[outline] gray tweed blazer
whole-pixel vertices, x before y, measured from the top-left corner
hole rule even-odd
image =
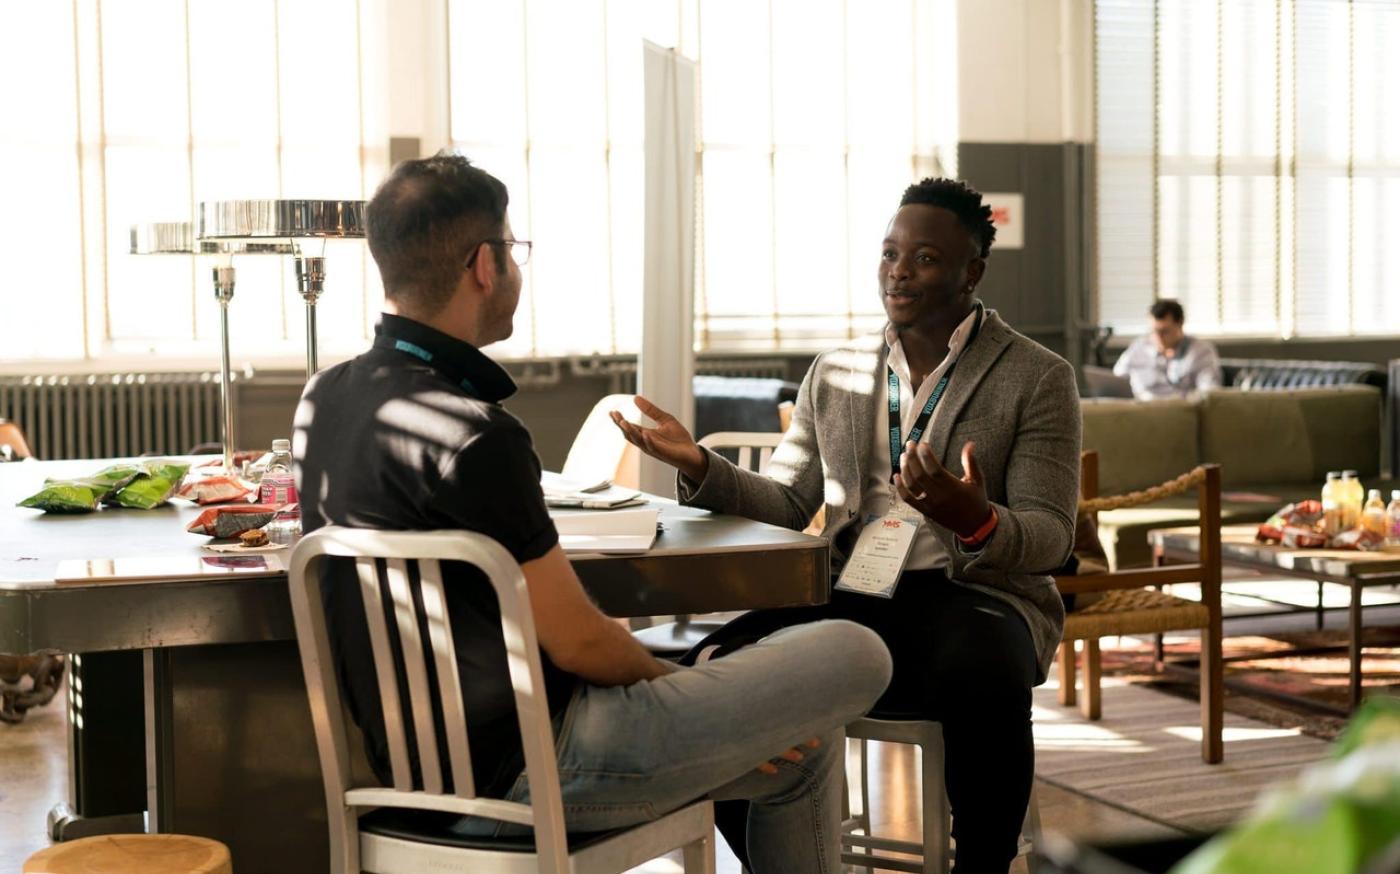
[[[1071,553],[1079,489],[1080,415],[1075,373],[1065,360],[1007,326],[994,310],[987,310],[981,331],[962,356],[926,439],[948,469],[961,476],[961,447],[971,438],[989,497],[999,513],[999,526],[980,552],[965,552],[950,531],[928,522],[953,560],[948,572],[952,582],[982,591],[1010,603],[1028,623],[1039,657],[1038,683],[1045,679],[1062,634],[1065,610],[1050,575]],[[824,535],[832,544],[832,570],[838,573],[847,558],[837,545],[854,541],[840,535],[857,522],[875,428],[885,429],[884,414],[874,403],[884,376],[887,350],[882,331],[817,356],[801,386],[791,424],[764,477],[741,469],[712,452],[707,475],[700,485],[678,476],[678,496],[684,504],[735,514],[794,529],[805,528],[820,506],[826,506]]]

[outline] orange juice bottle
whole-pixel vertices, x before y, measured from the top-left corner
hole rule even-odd
[[[1387,520],[1386,505],[1381,496],[1381,491],[1377,489],[1371,489],[1364,507],[1362,517],[1362,527],[1367,531],[1383,538],[1387,535]]]
[[[1342,474],[1342,483],[1343,487],[1341,504],[1343,508],[1343,530],[1347,530],[1357,527],[1361,524],[1361,519],[1365,497],[1364,489],[1355,470],[1345,470]]]
[[[1334,536],[1342,530],[1342,519],[1341,500],[1342,496],[1341,481],[1341,473],[1337,471],[1331,471],[1326,474],[1326,482],[1322,489],[1321,498],[1324,532],[1329,537]]]

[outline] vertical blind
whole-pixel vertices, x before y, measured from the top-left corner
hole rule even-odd
[[[99,359],[109,355],[208,355],[217,348],[218,318],[206,262],[187,256],[129,256],[129,226],[154,221],[192,221],[201,200],[248,198],[360,198],[384,174],[388,138],[374,110],[383,87],[382,62],[362,40],[362,8],[379,0],[337,3],[334,15],[315,0],[72,0],[0,5],[0,186],[5,195],[0,224],[7,257],[0,260],[0,289],[8,318],[0,319],[0,359]],[[237,258],[238,284],[230,315],[235,356],[299,355],[304,340],[304,308],[283,257]],[[328,289],[317,316],[324,350],[362,349],[367,325],[382,296],[362,241],[327,245]]]
[[[1096,0],[1095,23],[1099,322],[1130,332],[1140,331],[1154,298],[1181,299],[1193,332],[1219,335],[1326,336],[1400,333],[1400,112],[1400,0]]]
[[[879,240],[905,186],[920,176],[954,172],[956,52],[951,0],[893,0],[870,5],[841,0],[681,0],[671,3],[625,0],[555,3],[538,0],[502,0],[488,4],[455,0],[450,5],[451,135],[457,149],[508,183],[514,232],[536,242],[513,338],[501,350],[516,356],[636,352],[639,346],[642,275],[642,39],[674,47],[698,62],[700,73],[697,178],[696,340],[698,348],[733,350],[820,346],[881,324],[875,277]]]

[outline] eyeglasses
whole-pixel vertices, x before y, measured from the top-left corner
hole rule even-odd
[[[507,246],[511,257],[517,265],[523,267],[528,263],[532,252],[532,241],[524,240],[497,238],[489,238],[482,241],[476,245],[465,263],[465,269],[471,269],[480,250],[481,245],[486,244]]]

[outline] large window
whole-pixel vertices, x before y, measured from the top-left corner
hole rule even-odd
[[[0,185],[5,199],[0,213],[0,294],[7,316],[0,320],[0,358],[9,361],[149,356],[216,358],[218,315],[205,261],[186,256],[129,256],[129,226],[154,221],[193,221],[198,201],[240,198],[361,198],[386,171],[387,137],[364,92],[383,86],[361,46],[362,18],[359,0],[335,4],[334,14],[319,0],[74,0],[70,2],[5,3],[0,14]],[[294,362],[303,348],[304,308],[285,258],[238,258],[238,282],[230,320],[237,358],[284,355]],[[382,296],[361,241],[328,245],[328,283],[318,319],[324,350],[358,349]]]
[[[1400,116],[1400,1],[1387,0],[1096,0],[1096,25],[1099,263],[1099,320],[1136,333],[1153,298],[1179,298],[1195,333],[1290,337],[1400,333]]]
[[[673,47],[699,62],[700,84],[697,214],[696,339],[700,349],[763,349],[819,346],[882,323],[874,279],[879,241],[903,188],[919,176],[950,172],[957,86],[951,0],[904,0],[867,4],[828,0],[683,0],[663,3],[629,0],[557,3],[541,0],[455,1],[450,4],[451,132],[455,147],[508,183],[515,233],[536,242],[510,354],[539,355],[635,352],[639,346],[642,269],[642,39]]]

